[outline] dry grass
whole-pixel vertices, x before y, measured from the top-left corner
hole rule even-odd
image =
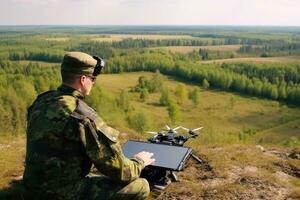
[[[170,186],[165,193],[163,193],[158,199],[167,199],[172,197],[172,199],[224,199],[272,199],[279,200],[284,199],[288,196],[299,199],[299,192],[298,185],[293,177],[284,172],[279,168],[274,165],[274,163],[281,162],[286,162],[286,158],[282,158],[276,155],[271,155],[265,152],[254,146],[236,145],[224,147],[194,147],[194,152],[202,158],[207,164],[198,165],[190,159],[188,164],[183,172],[178,173],[181,181]],[[212,168],[202,167],[208,164]]]
[[[8,186],[10,181],[13,179],[18,177],[18,176],[22,175],[24,167],[23,168],[23,164],[25,157],[25,140],[24,136],[0,136],[0,178],[1,176],[0,183],[0,188],[3,188]]]

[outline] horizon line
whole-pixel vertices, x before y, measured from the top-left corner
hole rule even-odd
[[[169,26],[169,27],[173,26],[188,27],[186,26],[193,27],[203,27],[207,26],[212,27],[255,27],[299,27],[300,29],[300,25],[273,25],[267,24],[263,25],[243,24],[244,25],[226,24],[220,24],[216,25],[212,24],[208,25],[210,24],[203,25],[205,24],[170,24],[0,24],[0,26]]]

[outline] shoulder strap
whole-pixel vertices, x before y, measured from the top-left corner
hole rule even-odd
[[[115,143],[117,142],[117,138],[119,133],[114,129],[106,125],[104,121],[100,118],[96,112],[84,102],[82,100],[78,99],[77,102],[77,106],[74,112],[73,116],[78,119],[82,120],[90,127],[88,128],[92,128],[91,131],[95,133],[96,136],[98,136],[98,132],[102,134],[112,142]]]
[[[72,112],[70,116],[76,119],[82,123],[89,128],[92,134],[95,139],[98,139],[98,136],[95,129],[92,125],[90,121],[89,117],[88,117],[83,114],[79,114],[81,113],[78,109],[78,102],[77,104],[77,108]]]

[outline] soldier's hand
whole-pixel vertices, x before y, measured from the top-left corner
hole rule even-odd
[[[147,152],[143,151],[141,152],[140,152],[134,155],[134,157],[136,157],[143,160],[144,161],[144,165],[146,166],[154,163],[155,161],[155,159],[151,157],[154,155],[154,154],[150,152]]]

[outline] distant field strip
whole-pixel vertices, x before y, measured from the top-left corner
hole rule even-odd
[[[229,63],[246,62],[260,62],[277,63],[300,63],[300,56],[285,56],[281,57],[269,57],[265,58],[259,57],[254,57],[238,58],[222,59],[203,61],[198,61],[201,63]]]
[[[196,50],[197,52],[201,47],[201,49],[205,49],[213,51],[235,51],[239,50],[239,48],[243,45],[212,45],[208,46],[174,46],[162,47],[148,48],[151,49],[162,49],[167,50],[173,52],[184,53],[188,53]]]
[[[48,66],[59,65],[59,67],[61,63],[55,63],[43,61],[35,61],[31,60],[33,61],[25,60],[21,60],[17,61],[9,61],[16,64],[24,64],[28,65],[30,63],[34,64],[38,64],[42,66]]]
[[[121,40],[130,38],[133,39],[143,39],[154,40],[173,39],[200,39],[189,35],[160,35],[152,34],[154,35],[148,34],[145,35],[141,34],[137,34],[139,35],[133,34],[110,34],[112,35],[107,34],[102,34],[104,35],[85,35],[83,36],[91,37],[93,41],[107,42],[112,41],[121,41]],[[202,40],[201,38],[200,40]]]
[[[51,38],[46,38],[47,41],[53,41],[64,42],[70,40],[70,38],[66,37],[49,37]]]

